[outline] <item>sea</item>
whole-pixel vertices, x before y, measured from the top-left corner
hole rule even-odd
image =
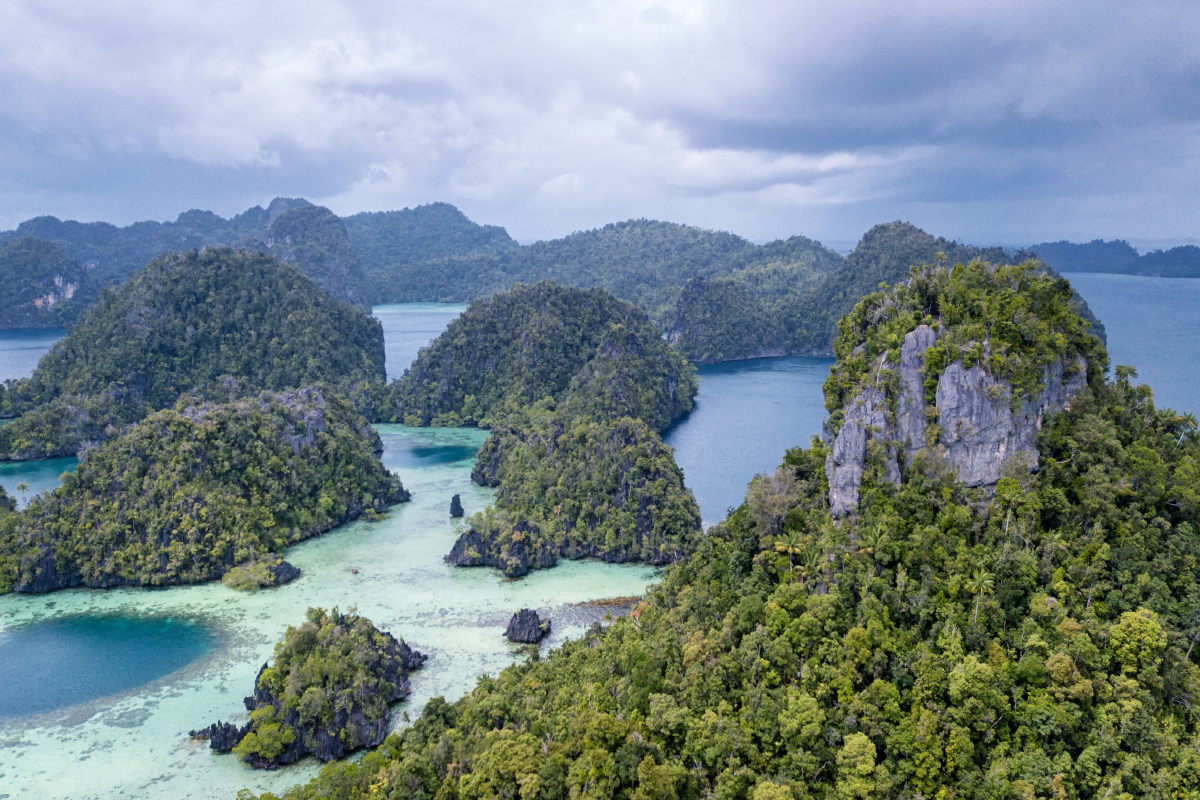
[[[494,493],[470,482],[470,468],[486,432],[467,429],[419,429],[379,424],[385,464],[399,475],[414,497],[376,522],[356,522],[289,549],[287,557],[303,574],[289,585],[254,593],[238,593],[219,583],[158,589],[68,590],[42,596],[0,596],[0,797],[79,798],[233,798],[242,787],[278,792],[313,775],[320,765],[311,759],[273,772],[256,771],[188,736],[188,731],[218,720],[242,720],[256,673],[288,626],[301,623],[307,607],[355,609],[431,658],[412,678],[413,696],[393,708],[393,726],[401,726],[433,696],[455,699],[470,690],[477,678],[529,656],[501,636],[510,615],[524,606],[539,609],[554,621],[546,649],[578,636],[659,579],[654,567],[571,561],[512,582],[493,570],[452,568],[442,561],[463,525],[448,516],[450,497],[459,493],[468,515],[487,506]],[[788,449],[805,445],[821,428],[825,415],[821,388],[833,360],[781,357],[702,367],[695,409],[665,435],[700,506],[705,525],[716,523],[741,502],[749,479],[774,469]],[[1075,273],[1069,277],[1106,326],[1113,363],[1133,364],[1163,405],[1200,414],[1200,281]],[[421,349],[464,309],[464,305],[424,304],[381,305],[373,311],[384,327],[388,377],[399,378]],[[27,376],[62,331],[0,331],[0,380]],[[0,483],[22,503],[55,486],[74,459],[0,465]]]

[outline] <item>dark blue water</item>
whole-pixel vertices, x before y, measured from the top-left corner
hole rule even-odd
[[[420,349],[443,332],[448,324],[465,310],[467,306],[462,304],[414,303],[375,306],[371,312],[380,322],[384,330],[387,379],[394,380],[402,376],[415,359]]]
[[[0,634],[0,716],[22,715],[47,711],[123,692],[171,674],[212,650],[216,643],[216,634],[194,621],[180,618],[152,618],[112,615],[64,617],[13,629]]]
[[[426,445],[420,444],[401,449],[386,449],[381,460],[393,472],[405,469],[418,469],[447,464],[474,458],[478,448],[474,447],[431,443]]]
[[[1200,279],[1176,279],[1121,275],[1071,273],[1068,278],[1106,327],[1111,364],[1135,365],[1141,381],[1152,386],[1158,406],[1200,414]]]
[[[25,377],[32,374],[40,357],[65,335],[65,331],[58,329],[38,330],[8,330],[0,331],[0,381]]]
[[[757,473],[773,471],[789,448],[806,444],[821,429],[825,416],[822,385],[834,360],[826,358],[791,357],[753,360],[699,367],[700,387],[694,411],[669,431],[665,441],[675,448],[677,461],[684,472],[686,485],[694,492],[706,525],[724,519],[727,509],[741,504],[748,481]]]

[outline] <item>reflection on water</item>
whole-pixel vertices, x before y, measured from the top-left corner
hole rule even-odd
[[[834,360],[826,358],[793,357],[751,360],[698,367],[700,386],[694,412],[667,432],[665,439],[676,450],[676,459],[684,473],[686,485],[695,493],[706,526],[724,519],[727,509],[741,504],[747,484],[756,473],[773,471],[789,448],[807,444],[813,435],[819,433],[825,417],[822,385]]]
[[[214,635],[195,621],[181,618],[108,615],[72,615],[29,624],[4,632],[0,639],[0,715],[24,715],[63,707],[121,692],[164,677],[206,653],[213,645]]]
[[[394,380],[402,376],[416,358],[419,350],[444,331],[447,325],[468,307],[464,304],[434,303],[406,303],[374,306],[371,313],[380,321],[384,332],[386,365],[388,380]]]
[[[63,329],[21,329],[19,330],[0,330],[0,381],[27,377],[33,373],[41,356],[66,334]]]
[[[78,466],[78,459],[71,457],[23,462],[0,462],[0,486],[4,487],[8,495],[15,498],[20,508],[26,506],[28,502],[41,493],[52,490],[60,484],[62,473],[72,471]],[[23,492],[17,489],[23,482],[27,487]]]

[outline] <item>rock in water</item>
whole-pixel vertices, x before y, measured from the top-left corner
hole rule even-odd
[[[229,752],[241,742],[250,729],[250,725],[239,728],[232,723],[219,721],[202,729],[190,731],[189,736],[194,739],[208,739],[212,750],[218,752]]]
[[[507,627],[505,635],[510,641],[522,643],[537,643],[551,632],[551,622],[548,618],[543,622],[535,610],[525,608],[514,614]]]
[[[452,498],[450,505],[450,516],[453,518],[460,518],[465,514],[458,494],[455,494]]]

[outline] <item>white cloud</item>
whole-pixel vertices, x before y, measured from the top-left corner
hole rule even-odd
[[[1023,239],[1033,223],[1106,235],[1163,235],[1162,226],[1193,224],[1194,213],[1140,215],[1133,198],[1157,197],[1154,208],[1196,207],[1196,124],[1200,114],[1200,9],[1181,4],[917,2],[729,2],[725,0],[594,0],[590,2],[337,2],[333,0],[79,3],[12,0],[0,6],[1,182],[10,191],[0,214],[10,225],[31,212],[86,216],[89,208],[163,217],[193,205],[230,212],[275,192],[310,196],[345,212],[448,199],[482,220],[508,224],[519,237],[550,236],[615,219],[647,215],[739,229],[757,238],[800,232],[851,239],[871,221],[924,214],[942,234]],[[1121,196],[1131,200],[1125,229],[1088,229],[1087,208],[1119,206]],[[1023,193],[1040,214],[1013,214],[1010,204]],[[173,208],[148,209],[146,197],[175,197]],[[983,220],[989,206],[1014,221]]]

